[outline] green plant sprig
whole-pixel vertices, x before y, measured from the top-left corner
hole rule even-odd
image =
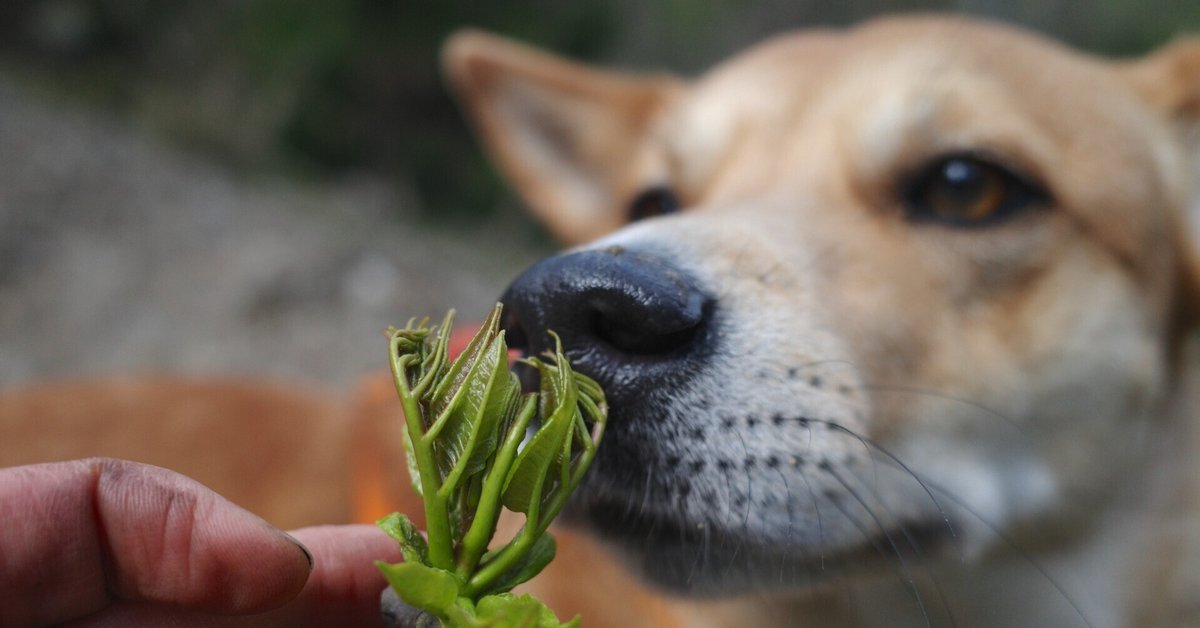
[[[547,530],[585,474],[594,457],[606,423],[607,407],[601,387],[593,380],[572,370],[556,335],[554,353],[522,360],[540,375],[539,391],[523,395],[518,378],[508,369],[508,349],[499,326],[501,306],[497,305],[460,355],[452,361],[447,353],[454,311],[432,330],[426,320],[387,330],[391,369],[405,417],[404,443],[411,482],[424,501],[427,540],[404,514],[393,513],[378,524],[400,543],[405,563],[376,563],[403,602],[431,613],[449,627],[544,628],[578,625],[578,618],[562,625],[545,605],[529,596],[514,596],[508,591],[538,574],[555,555],[555,542]],[[502,546],[489,550],[502,507],[526,516],[519,532]]]

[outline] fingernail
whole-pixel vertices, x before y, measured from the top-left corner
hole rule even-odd
[[[299,548],[304,555],[307,561],[309,571],[311,572],[314,566],[314,557],[310,550],[306,546],[293,536],[285,532],[283,533],[286,538]]]

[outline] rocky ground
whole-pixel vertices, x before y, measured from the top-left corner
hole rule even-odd
[[[144,136],[126,124],[80,109],[50,104],[0,80],[0,388],[40,379],[113,372],[169,372],[193,374],[263,374],[345,385],[363,371],[385,366],[381,330],[417,314],[439,316],[448,307],[457,307],[462,318],[479,318],[519,270],[547,252],[528,226],[517,225],[514,237],[509,224],[452,229],[422,223],[400,189],[366,178],[325,186],[247,178],[204,159]]]

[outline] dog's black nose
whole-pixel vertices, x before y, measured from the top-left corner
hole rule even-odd
[[[510,346],[523,348],[535,355],[551,345],[550,330],[559,335],[574,367],[598,380],[613,403],[628,401],[684,376],[698,363],[705,349],[712,301],[688,274],[662,258],[611,248],[550,257],[530,268],[511,285],[504,296],[504,324]]]

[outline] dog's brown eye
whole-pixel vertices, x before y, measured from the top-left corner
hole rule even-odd
[[[959,155],[937,160],[920,173],[908,188],[905,199],[911,219],[969,226],[984,225],[1006,218],[1023,209],[1045,202],[1045,194],[1036,186],[1027,182],[1005,168],[973,156]]]
[[[644,219],[677,212],[680,208],[678,199],[672,190],[666,187],[652,187],[638,194],[630,203],[627,216],[630,222],[635,222]]]

